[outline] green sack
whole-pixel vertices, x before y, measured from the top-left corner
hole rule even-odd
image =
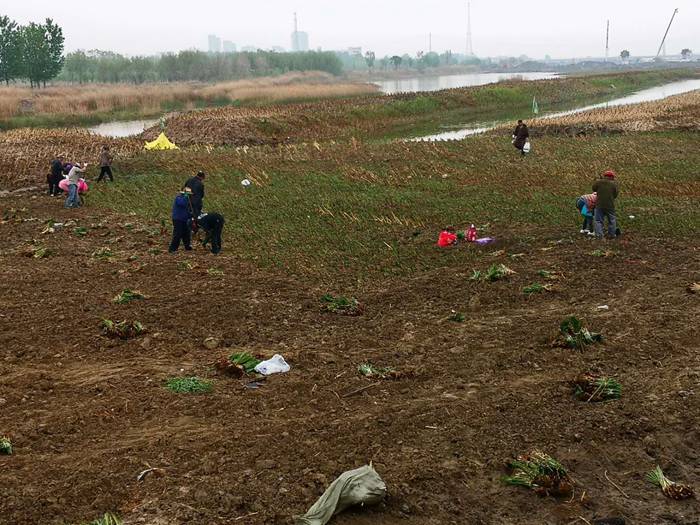
[[[386,485],[370,464],[341,474],[328,488],[304,516],[297,518],[296,525],[325,525],[333,516],[354,505],[372,505],[381,502],[386,494]]]

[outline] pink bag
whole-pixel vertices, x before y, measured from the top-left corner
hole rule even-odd
[[[78,184],[78,192],[82,194],[88,192],[88,186],[84,179],[79,179]],[[59,188],[64,191],[68,193],[69,184],[68,179],[64,179],[59,182]]]

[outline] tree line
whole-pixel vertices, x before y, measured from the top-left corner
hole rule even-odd
[[[343,64],[333,52],[305,52],[283,53],[259,50],[254,52],[210,53],[194,50],[182,51],[178,53],[167,53],[157,56],[142,56],[128,57],[108,51],[91,50],[71,52],[65,58],[65,65],[58,78],[62,81],[84,83],[132,83],[190,81],[210,82],[231,80],[255,76],[266,76],[295,71],[323,71],[336,75],[342,74]]]
[[[61,27],[56,24],[49,18],[42,24],[31,22],[27,25],[21,26],[6,16],[0,16],[0,80],[7,84],[17,79],[25,79],[29,81],[32,87],[44,85],[59,74],[63,67],[64,36]]]

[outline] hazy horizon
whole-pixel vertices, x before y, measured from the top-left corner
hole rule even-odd
[[[224,6],[212,0],[201,0],[195,4],[180,2],[138,2],[131,0],[101,4],[99,8],[85,0],[69,0],[59,3],[42,0],[24,0],[0,10],[21,24],[50,17],[63,27],[67,51],[82,49],[103,49],[130,55],[146,55],[194,48],[207,50],[207,35],[213,34],[235,43],[237,47],[252,46],[268,49],[278,45],[289,50],[295,10],[299,17],[299,29],[309,33],[311,49],[340,50],[355,47],[375,51],[378,56],[428,51],[428,34],[432,33],[432,50],[464,53],[466,46],[466,0],[441,0],[435,4],[400,0],[339,2],[315,0],[270,0],[256,4],[232,1]],[[685,47],[700,53],[700,2],[696,0],[679,0],[672,3],[658,2],[642,7],[638,1],[628,0],[609,1],[593,0],[585,6],[552,0],[542,0],[530,2],[473,0],[471,4],[473,51],[478,56],[529,56],[537,59],[549,55],[553,58],[602,57],[605,51],[605,24],[611,19],[610,56],[618,56],[622,49],[628,49],[633,56],[655,55],[674,8],[680,9],[667,39],[668,54],[677,54]]]

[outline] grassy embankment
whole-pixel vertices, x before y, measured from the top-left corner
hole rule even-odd
[[[0,129],[12,129],[24,127],[61,127],[84,126],[117,120],[128,120],[157,117],[164,113],[208,107],[284,103],[370,94],[376,92],[376,88],[368,84],[346,82],[324,73],[292,73],[281,76],[251,79],[214,84],[180,83],[133,85],[119,84],[68,86],[59,86],[33,90],[26,87],[0,87]]]
[[[117,167],[117,183],[98,189],[90,198],[90,204],[169,223],[169,211],[173,196],[186,177],[198,168],[208,169],[206,210],[222,212],[227,218],[226,249],[265,266],[281,267],[300,274],[355,280],[385,274],[406,275],[417,271],[455,265],[470,270],[476,250],[439,251],[433,247],[439,228],[449,223],[465,229],[472,222],[481,227],[481,233],[525,242],[540,234],[556,240],[578,231],[580,220],[574,207],[575,197],[590,190],[594,177],[608,167],[617,170],[621,193],[618,212],[623,230],[653,236],[691,236],[700,229],[700,215],[696,205],[700,192],[697,170],[700,160],[694,133],[671,132],[571,139],[563,137],[543,137],[530,157],[520,161],[508,140],[493,136],[480,136],[461,143],[365,145],[344,144],[274,148],[255,148],[246,153],[225,149],[209,152],[195,150],[139,156]],[[246,176],[257,182],[247,191],[238,182]]]
[[[511,81],[464,90],[452,90],[434,93],[421,94],[358,112],[355,116],[361,119],[384,119],[392,123],[385,128],[384,138],[427,135],[470,124],[484,123],[489,124],[499,121],[520,118],[527,119],[533,117],[531,110],[533,97],[537,98],[541,113],[570,109],[583,104],[592,104],[624,96],[640,90],[687,78],[699,78],[699,69],[677,69],[670,70],[618,73],[529,82]]]

